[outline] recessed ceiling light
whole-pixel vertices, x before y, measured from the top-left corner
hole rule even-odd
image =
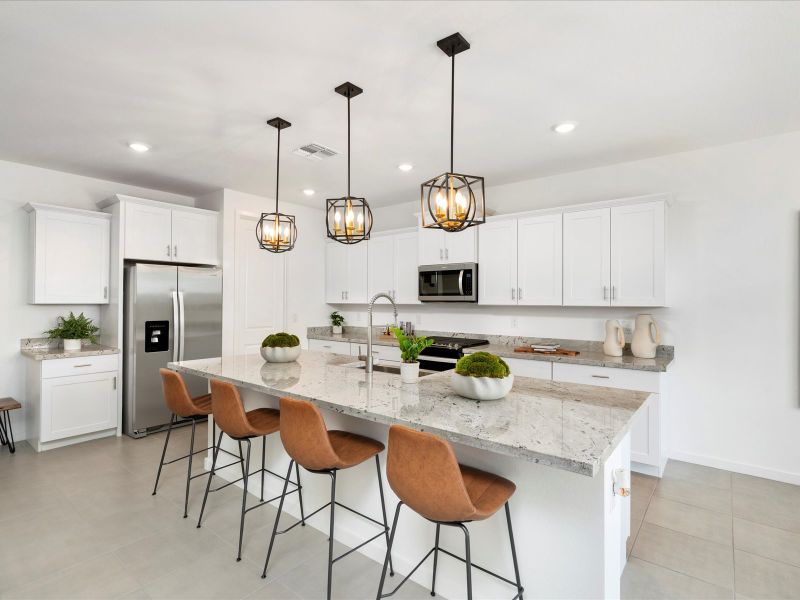
[[[552,126],[552,130],[557,133],[561,134],[565,134],[573,132],[577,126],[577,122],[562,122]]]
[[[308,196],[312,196],[315,194],[315,190],[308,188],[304,189],[303,190],[304,195]]]
[[[407,163],[403,163],[403,164],[398,165],[398,169],[404,172],[407,172],[413,169],[413,165]]]
[[[128,144],[130,149],[136,152],[142,153],[146,152],[150,150],[150,146],[146,144],[139,142],[132,142]]]

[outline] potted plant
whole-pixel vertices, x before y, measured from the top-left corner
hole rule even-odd
[[[330,318],[332,326],[332,334],[342,334],[343,330],[343,326],[345,319],[338,311],[334,311],[330,314]]]
[[[92,343],[97,343],[97,335],[99,328],[93,324],[93,321],[85,316],[83,312],[76,316],[71,310],[67,319],[60,315],[57,320],[57,326],[45,332],[50,339],[61,339],[63,343],[63,347],[65,351],[77,351],[81,350],[82,340],[88,340]]]
[[[299,356],[301,351],[299,338],[295,335],[284,332],[281,332],[269,335],[262,341],[260,352],[263,359],[268,362],[277,363],[282,363],[295,361]]]
[[[404,383],[416,383],[419,376],[419,363],[417,359],[421,351],[433,344],[433,340],[423,336],[418,337],[412,336],[406,336],[400,328],[393,328],[392,331],[398,342],[401,352],[401,381]]]
[[[458,362],[454,371],[451,376],[451,386],[458,395],[477,400],[493,400],[505,397],[512,388],[514,379],[506,362],[497,356],[486,352],[478,352],[462,357]]]

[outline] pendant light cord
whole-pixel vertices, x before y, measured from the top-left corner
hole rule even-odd
[[[350,147],[350,129],[351,131],[350,122],[350,95],[348,92],[347,101],[347,143],[348,151],[347,184],[347,196],[348,200],[351,196],[350,189],[350,154],[351,156]]]
[[[278,127],[277,148],[277,156],[276,179],[276,190],[275,209],[275,213],[278,213],[278,202],[279,186],[280,164],[280,141],[281,129],[282,128]]]
[[[451,73],[451,136],[450,159],[450,173],[454,172],[453,162],[454,134],[454,92],[455,52],[451,58],[452,62]]]

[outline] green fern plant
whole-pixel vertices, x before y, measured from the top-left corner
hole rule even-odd
[[[333,311],[329,316],[332,325],[337,327],[342,326],[345,320],[344,316],[343,316],[337,311]]]
[[[92,343],[97,343],[97,334],[100,328],[94,325],[92,320],[85,316],[82,311],[77,317],[71,310],[67,318],[60,316],[58,317],[56,327],[45,332],[51,339],[87,339]]]
[[[401,352],[401,360],[405,363],[416,363],[420,352],[433,344],[433,339],[422,336],[418,337],[410,336],[406,336],[400,328],[392,328],[393,333],[398,342]]]

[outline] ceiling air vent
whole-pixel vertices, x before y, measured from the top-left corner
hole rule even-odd
[[[292,153],[310,160],[320,160],[338,155],[340,153],[328,147],[315,143],[309,143],[294,150]]]

